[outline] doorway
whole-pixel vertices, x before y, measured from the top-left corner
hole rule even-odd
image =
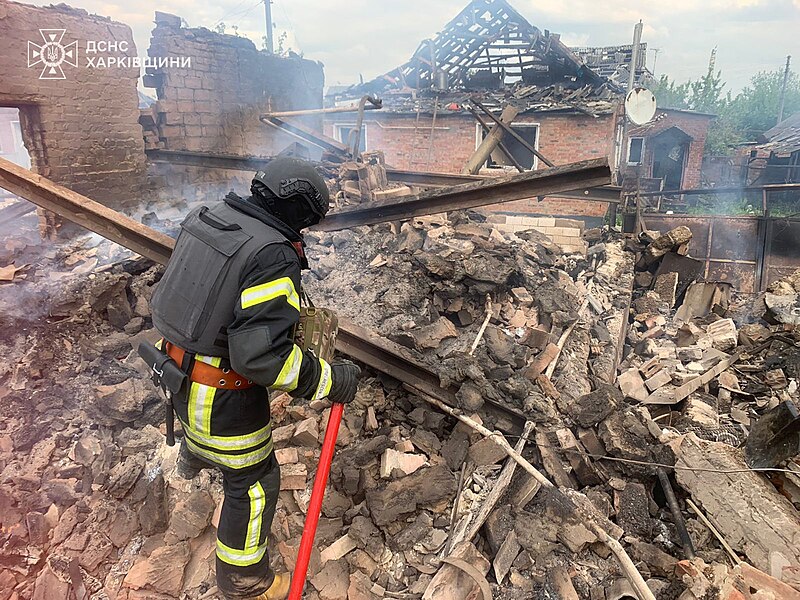
[[[17,107],[0,107],[0,157],[29,170],[32,165],[31,157],[26,146],[23,133],[25,125],[25,117]],[[3,229],[16,227],[15,221],[34,212],[35,206],[0,187],[0,225]]]
[[[653,137],[652,146],[653,150],[652,177],[663,180],[663,190],[677,190],[681,188],[684,177],[685,165],[688,154],[689,145],[693,138],[677,127],[672,127]]]

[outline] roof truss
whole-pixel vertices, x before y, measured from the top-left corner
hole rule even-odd
[[[381,92],[396,90],[442,88],[482,89],[499,87],[521,81],[534,84],[549,85],[580,80],[581,84],[599,84],[604,80],[590,69],[562,43],[557,35],[541,31],[532,25],[505,0],[472,0],[434,39],[423,41],[411,59],[402,66],[359,87],[366,91]]]

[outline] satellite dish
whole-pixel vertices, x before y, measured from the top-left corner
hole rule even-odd
[[[630,121],[636,125],[643,125],[652,120],[655,115],[656,109],[656,100],[653,94],[650,90],[643,88],[636,88],[627,94],[625,101],[626,114]]]

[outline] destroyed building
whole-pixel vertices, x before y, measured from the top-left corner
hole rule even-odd
[[[800,374],[800,287],[796,219],[700,218],[637,210],[632,234],[565,220],[510,221],[494,207],[587,189],[598,194],[610,183],[611,126],[595,160],[573,148],[551,167],[488,179],[458,176],[476,145],[444,140],[441,147],[464,156],[447,177],[425,172],[403,173],[390,145],[405,129],[361,155],[322,135],[319,113],[277,128],[267,115],[322,107],[322,67],[315,62],[265,56],[245,40],[184,26],[177,16],[158,13],[150,53],[192,56],[202,77],[177,69],[147,73],[159,100],[139,111],[135,83],[124,80],[103,105],[126,115],[115,128],[92,99],[41,129],[46,150],[78,122],[87,135],[73,137],[72,155],[40,155],[22,128],[33,171],[0,161],[0,187],[93,231],[53,242],[31,239],[32,214],[5,222],[0,264],[0,337],[6,358],[0,376],[0,600],[112,598],[119,600],[212,600],[220,597],[214,581],[214,547],[222,494],[220,474],[207,470],[189,482],[175,475],[177,448],[164,445],[163,402],[135,348],[157,340],[148,305],[172,250],[179,223],[191,205],[212,202],[231,187],[245,194],[253,170],[300,137],[306,151],[328,153],[318,164],[337,199],[330,217],[306,236],[311,267],[303,284],[317,305],[335,308],[340,318],[338,350],[361,364],[366,374],[341,426],[304,595],[309,600],[424,598],[714,600],[797,598],[800,593],[800,476],[797,409]],[[294,569],[331,403],[300,403],[278,393],[272,398],[273,438],[283,477],[270,549],[277,568]],[[101,25],[128,41],[128,27],[63,6],[46,8],[0,3],[0,38],[30,39],[46,21],[65,28],[78,39],[92,39]],[[92,155],[100,138],[108,149],[126,149],[135,126],[140,192],[126,219],[107,196],[128,187],[91,191],[123,171],[106,173],[105,155]],[[20,60],[4,73],[0,94],[32,93],[1,99],[24,113],[48,116],[65,109]],[[222,89],[252,69],[266,72],[238,102]],[[581,67],[555,38],[542,34],[556,53],[545,55],[575,76]],[[570,110],[552,119],[607,121]],[[585,72],[593,90],[612,85]],[[27,200],[4,201],[3,212]],[[5,86],[7,71],[20,82]]]
[[[755,146],[753,157],[763,157],[762,161],[756,166],[761,166],[761,172],[755,180],[758,183],[800,183],[800,113],[789,117],[762,135],[760,143]]]
[[[89,195],[116,209],[130,209],[132,200],[140,197],[144,190],[146,165],[141,128],[138,124],[137,68],[102,69],[73,67],[67,62],[63,62],[58,73],[46,73],[47,65],[35,59],[28,61],[26,51],[30,44],[45,44],[40,28],[63,30],[61,42],[65,48],[75,41],[78,31],[84,40],[112,39],[118,43],[114,58],[135,56],[135,47],[130,27],[62,4],[56,7],[40,8],[5,0],[0,7],[0,51],[3,57],[3,84],[0,88],[0,106],[16,109],[21,135],[31,163],[37,172],[78,192]],[[120,50],[123,44],[127,51]]]
[[[458,173],[484,139],[492,120],[475,104],[475,100],[499,116],[502,109],[516,108],[515,114],[507,116],[511,127],[531,148],[515,139],[504,140],[512,159],[500,147],[491,153],[480,172],[489,174],[519,166],[524,169],[545,168],[541,155],[558,165],[577,160],[607,156],[628,180],[625,187],[636,188],[638,178],[658,179],[662,190],[698,187],[704,146],[711,116],[676,110],[660,111],[651,127],[631,128],[623,138],[622,103],[631,58],[632,47],[570,49],[561,42],[559,35],[533,26],[505,0],[471,2],[431,40],[424,40],[409,62],[372,80],[328,95],[328,103],[343,104],[370,93],[382,97],[384,109],[366,114],[359,149],[384,151],[387,164],[400,169]],[[608,205],[552,196],[545,199],[532,199],[497,207],[497,212],[549,216],[579,216],[591,226],[601,222]],[[326,115],[325,134],[347,144],[355,122],[352,115]],[[644,82],[650,77],[643,63],[647,45],[643,43],[637,63],[636,82]]]

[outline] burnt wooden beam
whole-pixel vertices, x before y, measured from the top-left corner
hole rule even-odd
[[[174,245],[173,239],[103,205],[0,157],[0,186],[12,193],[98,234],[156,262],[166,263]]]
[[[518,172],[524,172],[525,170],[513,156],[505,144],[501,139],[498,143],[498,147],[506,156]],[[491,129],[487,122],[471,107],[468,107],[468,110],[477,121],[478,121],[486,135],[490,135]]]
[[[373,202],[350,209],[330,213],[323,221],[311,229],[322,231],[331,231],[391,221],[409,219],[413,217],[465,209],[518,200],[554,195],[583,187],[589,188],[610,183],[611,174],[607,158],[600,158],[561,166],[543,171],[531,171],[510,176],[484,179],[449,188],[439,189],[398,200],[394,199]]]
[[[513,137],[517,141],[531,152],[549,167],[554,167],[554,164],[525,140],[510,126],[505,123],[495,115],[479,101],[474,98],[470,101],[479,108],[507,133]]]
[[[146,151],[147,158],[152,162],[182,165],[204,168],[214,168],[238,170],[255,172],[264,168],[272,159],[271,157],[245,156],[174,150],[151,149]]]
[[[486,162],[494,150],[502,140],[504,134],[507,130],[502,127],[496,126],[482,141],[466,162],[462,170],[463,174],[477,174]],[[503,109],[502,113],[497,122],[504,124],[513,122],[519,111],[517,107],[511,104],[507,104]]]

